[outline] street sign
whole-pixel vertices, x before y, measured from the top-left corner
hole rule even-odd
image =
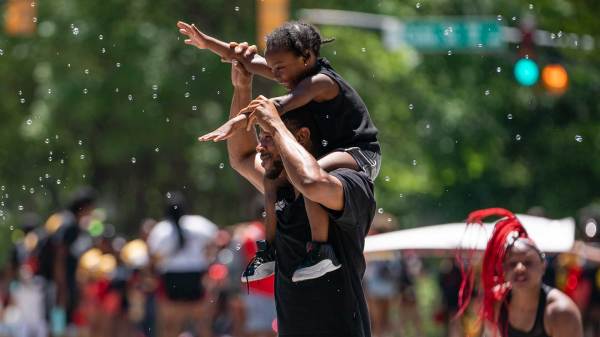
[[[454,52],[479,50],[486,51],[496,50],[504,48],[504,43],[502,33],[502,25],[496,20],[492,18],[488,19],[468,18],[434,18],[423,20],[407,20],[400,24],[383,26],[384,38],[390,48],[399,48],[403,45],[409,45],[421,51],[429,52],[446,51],[450,51]]]

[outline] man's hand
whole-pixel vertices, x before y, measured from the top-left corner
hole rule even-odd
[[[280,117],[274,102],[265,97],[260,95],[252,101],[251,101],[249,105],[240,111],[240,114],[250,113],[247,128],[248,131],[256,123],[265,131],[271,133],[278,127],[285,127]]]
[[[181,34],[185,35],[189,38],[183,41],[185,44],[192,45],[200,49],[204,49],[208,48],[206,37],[206,35],[199,30],[194,24],[190,25],[184,22],[180,21],[176,24]]]

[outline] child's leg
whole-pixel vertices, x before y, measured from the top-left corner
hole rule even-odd
[[[312,241],[325,243],[328,239],[329,223],[328,213],[319,204],[315,203],[310,200],[305,198],[305,207],[310,225],[311,231],[311,237]],[[341,151],[336,151],[328,154],[318,160],[319,165],[326,171],[331,171],[340,168],[348,168],[356,170],[360,169],[355,160],[349,153]]]
[[[353,156],[350,153],[342,151],[336,151],[327,154],[318,160],[320,167],[324,170],[328,172],[336,169],[343,168],[347,168],[355,170],[361,170],[361,167],[357,163]]]
[[[329,221],[329,217],[327,213],[322,206],[306,198],[304,200],[311,231],[311,237],[312,241],[317,242],[325,243],[328,239]]]

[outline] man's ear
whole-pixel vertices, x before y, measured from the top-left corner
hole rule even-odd
[[[302,127],[295,132],[295,137],[298,142],[306,148],[310,148],[311,144],[311,140],[310,135],[311,137],[310,130],[306,127]]]

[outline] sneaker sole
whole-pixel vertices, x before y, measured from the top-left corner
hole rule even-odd
[[[297,271],[293,274],[292,281],[297,282],[318,278],[328,273],[336,270],[340,268],[342,264],[335,266],[331,260],[323,260],[317,264],[312,268],[308,271]]]
[[[244,283],[256,281],[264,279],[269,277],[274,274],[275,264],[275,262],[270,262],[262,265],[262,268],[256,270],[254,275],[246,277],[242,275],[241,278],[241,282]]]

